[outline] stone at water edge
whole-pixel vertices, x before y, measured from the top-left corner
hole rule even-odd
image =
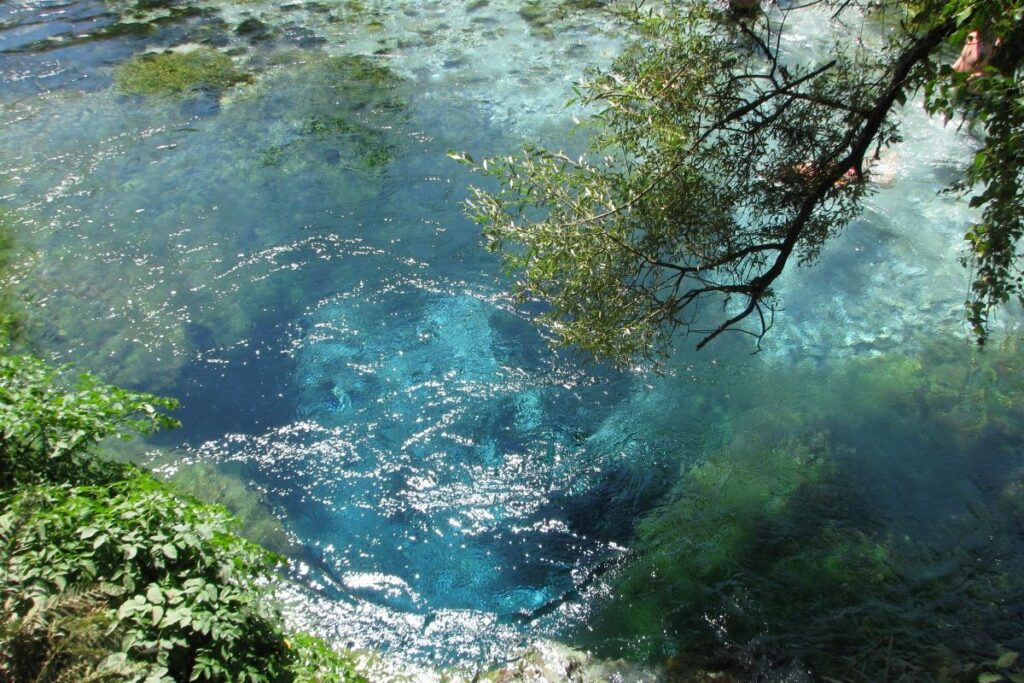
[[[483,675],[475,680],[499,683],[604,683],[611,681],[626,683],[660,683],[666,680],[665,672],[660,669],[621,660],[607,660],[598,658],[555,641],[541,640],[533,644],[503,667]]]

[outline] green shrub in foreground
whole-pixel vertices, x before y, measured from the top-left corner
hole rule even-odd
[[[130,438],[135,434],[148,435],[160,429],[176,427],[178,422],[159,411],[176,408],[176,401],[105,385],[86,373],[72,381],[65,381],[61,369],[55,369],[32,356],[0,356],[0,434],[4,440],[0,448],[0,490],[33,483],[104,483],[131,476],[128,468],[95,457],[94,449],[102,439],[109,437]]]
[[[0,682],[173,681],[359,681],[350,661],[311,636],[294,636],[294,647],[282,629],[280,612],[272,596],[273,567],[281,558],[235,534],[233,518],[222,507],[201,504],[132,467],[108,462],[96,456],[100,439],[149,432],[176,423],[157,409],[173,407],[175,402],[108,386],[87,375],[67,382],[62,373],[31,357],[0,356],[0,661]]]
[[[0,584],[5,613],[25,614],[34,603],[69,589],[99,583],[110,589],[112,607],[116,605],[114,627],[124,635],[120,644],[124,659],[153,665],[153,671],[178,680],[284,681],[289,658],[272,599],[255,582],[268,577],[272,555],[229,532],[230,520],[226,512],[180,499],[162,485],[143,475],[104,486],[34,486],[17,493],[6,505],[0,523],[7,571]]]

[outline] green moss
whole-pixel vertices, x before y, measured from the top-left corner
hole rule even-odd
[[[378,86],[384,88],[391,88],[403,83],[405,79],[379,60],[363,55],[352,54],[333,57],[327,62],[326,67],[341,77],[349,80]]]
[[[236,67],[228,56],[212,49],[202,48],[187,52],[168,51],[163,53],[145,54],[134,57],[117,68],[115,75],[116,85],[123,93],[162,97],[182,95],[200,89],[220,91],[239,83],[251,82],[252,77]]]
[[[540,1],[531,1],[521,6],[519,13],[522,18],[532,27],[544,26],[552,21],[552,17],[550,13]]]
[[[565,0],[557,4],[535,0],[528,0],[519,8],[519,15],[528,25],[535,36],[546,38],[555,38],[555,32],[552,23],[566,20],[571,14],[581,11],[600,9],[605,8],[605,3],[600,0]]]
[[[288,78],[292,87],[302,89],[299,84],[308,82],[310,95],[288,123],[287,132],[261,151],[258,161],[259,167],[271,167],[286,173],[300,172],[312,165],[317,165],[317,171],[332,174],[339,170],[368,172],[369,177],[389,164],[397,153],[401,138],[395,131],[400,126],[406,105],[404,86],[407,80],[387,66],[386,61],[363,55],[343,55],[312,60],[307,58],[290,66],[282,75]]]
[[[907,680],[976,680],[978,667],[961,643],[967,634],[1000,634],[1000,618],[1016,629],[1012,607],[1024,587],[1008,557],[1017,557],[1020,513],[1024,508],[1024,468],[1020,467],[1019,425],[1024,423],[1024,358],[1015,339],[980,351],[959,339],[937,340],[917,355],[897,354],[842,363],[828,369],[758,371],[756,384],[731,389],[728,409],[719,415],[714,395],[686,410],[674,405],[663,409],[677,419],[676,430],[689,431],[688,421],[723,421],[725,440],[701,438],[694,449],[711,453],[704,461],[685,469],[668,500],[642,519],[630,544],[635,556],[610,578],[609,597],[599,603],[582,641],[604,655],[629,655],[653,659],[668,657],[683,677],[704,666],[735,667],[741,679],[748,673],[719,640],[718,623],[747,657],[796,658],[819,674],[844,680],[854,666],[868,681],[884,675],[893,661],[900,661]],[[876,475],[890,463],[913,479],[915,460],[935,458],[997,481],[993,490],[1002,492],[991,505],[970,505],[970,514],[929,523],[937,533],[963,540],[964,551],[948,553],[937,566],[933,542],[919,543],[910,536],[882,533],[863,508],[900,492],[861,491],[865,481],[890,481]],[[878,647],[896,633],[891,659]],[[943,619],[945,632],[936,638],[932,626]],[[1014,647],[1004,632],[996,642]],[[957,575],[952,597],[949,581]]]
[[[289,145],[272,145],[261,151],[259,162],[261,167],[279,167],[284,161]]]

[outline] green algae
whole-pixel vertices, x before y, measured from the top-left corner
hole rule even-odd
[[[138,55],[117,67],[115,74],[115,86],[124,93],[147,96],[162,97],[180,96],[200,90],[222,91],[236,84],[252,82],[252,76],[239,69],[227,54],[208,48],[201,48],[190,51],[171,51]]]
[[[741,437],[685,473],[672,499],[640,522],[634,547],[639,558],[617,577],[613,587],[619,599],[594,622],[601,624],[615,624],[613,628],[638,644],[643,655],[650,655],[663,645],[652,638],[666,630],[666,596],[671,596],[672,603],[696,610],[714,584],[728,580],[750,553],[767,524],[784,517],[801,489],[823,481],[831,464],[815,450],[795,440],[769,445]]]
[[[407,81],[381,60],[363,55],[349,54],[309,61],[292,67],[291,73],[294,80],[327,84],[310,90],[313,95],[297,110],[298,118],[288,117],[289,129],[292,133],[288,138],[273,142],[260,151],[259,166],[295,173],[315,162],[327,173],[342,171],[375,172],[387,166],[400,150],[394,128],[407,106],[403,87]]]
[[[331,57],[324,64],[325,71],[335,75],[347,81],[368,84],[377,88],[388,90],[393,89],[404,83],[405,79],[379,59],[359,54],[348,54]]]
[[[1017,434],[1024,419],[1024,356],[1013,338],[982,351],[957,339],[934,340],[916,355],[894,354],[845,362],[826,369],[765,372],[745,394],[734,396],[727,439],[696,464],[684,465],[673,492],[637,525],[629,560],[608,579],[608,597],[599,599],[581,641],[604,656],[628,656],[662,663],[683,678],[710,666],[743,677],[766,662],[799,660],[820,676],[844,680],[975,680],[994,665],[978,661],[972,648],[1018,650],[1022,645],[1013,610],[1024,594],[1024,584],[1014,558],[1024,500],[1024,468]],[[993,480],[994,498],[930,523],[941,538],[957,539],[958,545],[938,561],[933,539],[881,530],[869,512],[884,493],[859,489],[864,466],[894,466],[918,478],[912,462],[900,462],[898,456],[926,459],[930,455]]]
[[[606,4],[600,0],[565,0],[556,4],[539,0],[528,0],[519,8],[519,16],[525,21],[533,35],[552,41],[556,36],[553,24],[565,21],[574,13],[604,9]]]

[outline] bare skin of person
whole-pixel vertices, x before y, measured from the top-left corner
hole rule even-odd
[[[973,30],[968,34],[963,48],[959,57],[953,65],[953,70],[962,73],[969,73],[975,76],[981,75],[984,68],[992,57],[996,48],[1000,45],[1001,40],[997,39],[994,44],[982,36],[979,30]]]

